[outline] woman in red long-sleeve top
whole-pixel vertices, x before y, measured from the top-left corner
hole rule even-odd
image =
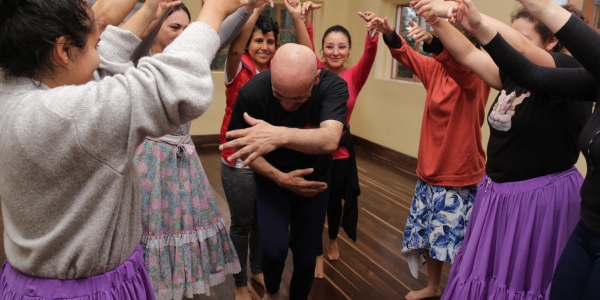
[[[413,276],[418,277],[418,269],[422,264],[419,257],[425,256],[428,267],[428,285],[424,290],[410,292],[405,299],[421,299],[441,296],[440,284],[443,262],[452,263],[462,243],[473,206],[479,183],[485,172],[485,154],[482,144],[481,128],[485,119],[484,111],[491,87],[475,74],[461,65],[445,49],[434,50],[433,37],[411,21],[412,29],[410,33],[416,41],[425,40],[436,54],[430,57],[421,54],[408,45],[404,39],[396,33],[386,20],[377,18],[368,25],[383,33],[384,40],[394,58],[410,71],[419,77],[427,92],[419,144],[417,173],[418,179],[404,234],[401,253],[406,257]],[[463,33],[475,44],[479,43],[463,29]]]
[[[332,178],[327,215],[329,240],[328,255],[329,260],[339,260],[339,254],[337,239],[340,225],[344,228],[347,234],[352,240],[356,241],[356,230],[358,219],[358,211],[357,198],[360,193],[356,163],[350,133],[344,131],[340,144],[333,155],[333,160]],[[345,67],[352,45],[350,33],[342,26],[336,25],[327,29],[322,40],[322,58],[317,60],[318,67],[333,71],[345,80],[348,84],[349,96],[347,103],[347,121],[350,125],[350,119],[358,96],[368,78],[376,56],[378,41],[378,34],[371,35],[367,32],[364,51],[357,64],[349,68]],[[321,7],[308,1],[303,4],[303,9],[309,12],[304,17],[314,50],[314,35],[311,16],[312,10]],[[315,273],[315,278],[323,278],[323,247],[321,246],[317,254],[317,262]],[[358,13],[367,22],[376,16],[372,12]],[[344,199],[344,204],[342,207],[342,199]]]

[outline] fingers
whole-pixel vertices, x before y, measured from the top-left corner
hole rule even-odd
[[[254,126],[258,124],[260,120],[253,118],[247,113],[245,112],[243,116],[245,121],[251,126]]]
[[[415,27],[415,25],[416,25],[412,19],[409,19],[409,24],[411,27]]]
[[[251,128],[248,128],[244,129],[240,129],[226,132],[226,139],[228,139],[230,140],[242,138],[250,134],[251,130]],[[233,142],[235,141],[231,141],[227,143],[225,144],[228,144]]]
[[[290,171],[290,175],[295,176],[306,176],[312,174],[314,170],[313,168],[306,168],[308,169],[303,169],[295,170],[291,172]]]

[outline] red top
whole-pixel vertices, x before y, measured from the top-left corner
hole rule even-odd
[[[241,61],[242,66],[240,70],[233,80],[229,84],[225,81],[226,91],[226,104],[225,113],[222,124],[219,137],[221,144],[227,142],[225,135],[231,118],[231,114],[240,88],[255,75],[257,74],[255,67],[252,60],[249,55],[243,54]],[[222,157],[226,160],[230,156],[235,153],[235,149],[229,149],[221,151]],[[235,166],[235,161],[228,162],[231,166]]]
[[[372,39],[371,39],[368,33],[367,34],[363,53],[357,64],[345,70],[341,76],[348,83],[349,97],[347,104],[347,124],[350,124],[350,119],[358,96],[360,92],[367,80],[370,72],[375,60],[379,38],[379,34]],[[339,146],[333,154],[333,160],[349,158],[350,156],[348,150],[344,147]],[[314,31],[312,23],[307,29],[314,49]],[[324,63],[317,58],[317,66],[320,68],[324,68]]]
[[[420,78],[427,91],[426,103],[423,115],[418,156],[417,175],[424,181],[430,184],[440,186],[466,186],[478,183],[481,179],[485,171],[485,154],[482,144],[481,128],[485,119],[485,106],[491,89],[485,82],[472,72],[455,61],[453,57],[445,50],[432,58],[422,55],[409,46],[400,36],[404,45],[400,48],[389,48],[393,57],[409,70]]]

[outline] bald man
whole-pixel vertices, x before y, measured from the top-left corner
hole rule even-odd
[[[227,160],[245,159],[244,163],[252,168],[255,174],[257,210],[263,248],[262,265],[267,293],[264,299],[278,299],[281,279],[290,245],[293,253],[294,270],[290,287],[290,299],[307,299],[313,284],[317,250],[319,246],[325,219],[329,194],[328,186],[331,176],[332,154],[336,149],[343,131],[346,127],[346,103],[349,97],[347,83],[333,72],[317,68],[315,55],[309,48],[294,44],[286,44],[277,51],[271,63],[271,70],[256,75],[240,90],[234,106],[227,136],[232,141],[221,145],[221,149],[233,148],[240,149]]]

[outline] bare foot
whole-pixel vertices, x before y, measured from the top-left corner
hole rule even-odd
[[[250,296],[248,288],[245,286],[241,287],[237,287],[235,288],[234,297],[235,300],[252,300],[251,296]]]
[[[279,294],[281,293],[277,292],[277,293],[272,295],[267,292],[266,292],[262,300],[279,300]]]
[[[439,287],[435,288],[430,288],[429,286],[419,291],[413,291],[407,294],[405,298],[407,300],[417,300],[431,298],[437,297],[441,297],[441,290]]]
[[[337,240],[335,239],[331,240],[329,240],[328,257],[329,260],[339,260],[340,256],[338,247]]]
[[[324,271],[323,266],[324,260],[323,255],[319,255],[316,259],[316,263],[314,275],[315,278],[322,279],[324,278]]]
[[[258,273],[260,274],[253,274],[251,277],[253,280],[260,284],[263,288],[264,289],[266,289],[265,284],[264,277],[263,273]]]

